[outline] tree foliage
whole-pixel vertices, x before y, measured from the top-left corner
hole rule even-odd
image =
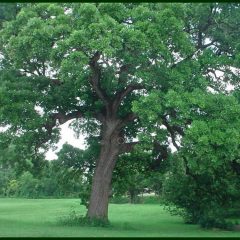
[[[65,160],[74,165],[71,161],[77,156],[82,166],[86,166],[90,163],[95,163],[88,217],[93,218],[107,218],[108,197],[112,175],[118,157],[131,151],[138,144],[142,151],[151,151],[158,155],[152,165],[158,166],[162,159],[168,159],[171,154],[169,150],[170,143],[176,148],[178,157],[183,160],[186,173],[214,176],[232,164],[238,165],[238,147],[239,79],[239,28],[240,12],[238,3],[157,3],[116,3],[31,3],[22,5],[20,10],[14,18],[6,18],[0,33],[1,68],[0,81],[0,121],[3,126],[10,126],[4,134],[8,139],[5,149],[11,146],[18,146],[24,143],[27,148],[22,150],[24,158],[36,163],[39,155],[59,140],[59,125],[72,119],[72,126],[78,134],[85,133],[89,136],[87,153],[72,151],[72,155]],[[225,89],[231,84],[235,91],[229,92]],[[88,158],[82,158],[85,154],[93,155]]]

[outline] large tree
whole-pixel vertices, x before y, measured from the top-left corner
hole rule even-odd
[[[239,4],[211,3],[207,4],[125,3],[77,3],[65,4],[43,3],[31,3],[23,6],[14,20],[5,21],[0,33],[1,57],[0,120],[2,125],[9,125],[8,136],[14,133],[14,141],[23,141],[28,144],[30,153],[35,156],[56,142],[59,136],[59,125],[71,120],[74,128],[78,133],[82,131],[97,139],[99,153],[96,164],[87,216],[92,219],[97,218],[106,220],[108,216],[108,200],[113,170],[119,155],[131,151],[138,142],[133,140],[137,137],[143,142],[142,148],[151,149],[150,145],[158,146],[163,157],[166,152],[167,139],[171,137],[174,144],[191,122],[176,108],[163,99],[173,91],[177,95],[197,89],[204,93],[210,90],[223,93],[227,82],[237,85],[237,73],[231,70],[239,64]],[[148,117],[139,119],[137,111],[151,109],[144,112]],[[219,70],[221,77],[215,73]]]

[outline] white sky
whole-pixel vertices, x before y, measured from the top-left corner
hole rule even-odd
[[[59,127],[61,128],[61,138],[57,145],[57,149],[55,151],[51,150],[49,150],[46,154],[46,159],[48,160],[52,160],[57,159],[57,157],[56,152],[57,152],[61,149],[63,144],[66,143],[70,144],[75,147],[77,147],[83,149],[85,148],[84,140],[84,136],[82,135],[81,135],[78,140],[74,135],[74,131],[70,128],[69,127],[69,123],[70,125],[71,121],[69,121]]]

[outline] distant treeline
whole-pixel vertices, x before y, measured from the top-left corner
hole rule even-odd
[[[56,198],[73,197],[79,197],[80,182],[75,181],[71,179],[67,179],[64,183],[62,177],[60,177],[61,173],[56,172],[53,174],[50,169],[46,168],[41,177],[34,177],[31,173],[27,171],[18,176],[15,175],[14,170],[10,169],[0,169],[0,197],[14,197],[35,198],[52,197]]]

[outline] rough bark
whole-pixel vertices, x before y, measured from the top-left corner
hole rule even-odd
[[[103,136],[101,143],[101,148],[100,155],[98,159],[93,179],[91,192],[89,205],[87,215],[88,218],[93,219],[108,220],[108,209],[109,195],[113,171],[115,166],[120,147],[118,141],[118,132],[116,132],[117,121],[106,121],[106,126],[104,127]]]
[[[130,112],[124,119],[117,119],[117,112],[121,103],[126,96],[135,90],[143,89],[143,86],[139,84],[131,84],[121,91],[116,94],[114,99],[112,100],[108,97],[106,92],[101,86],[101,68],[98,62],[101,56],[101,52],[96,52],[90,60],[89,65],[92,71],[92,74],[89,79],[92,87],[98,97],[105,106],[105,110],[100,118],[98,118],[102,123],[102,130],[101,134],[102,138],[100,155],[97,162],[93,178],[90,199],[88,208],[87,217],[91,219],[95,219],[108,220],[108,207],[109,197],[112,175],[118,155],[124,152],[130,151],[133,147],[134,144],[127,144],[122,141],[121,131],[128,122],[135,120],[137,116]],[[127,71],[127,68],[123,67],[121,69],[122,73]]]

